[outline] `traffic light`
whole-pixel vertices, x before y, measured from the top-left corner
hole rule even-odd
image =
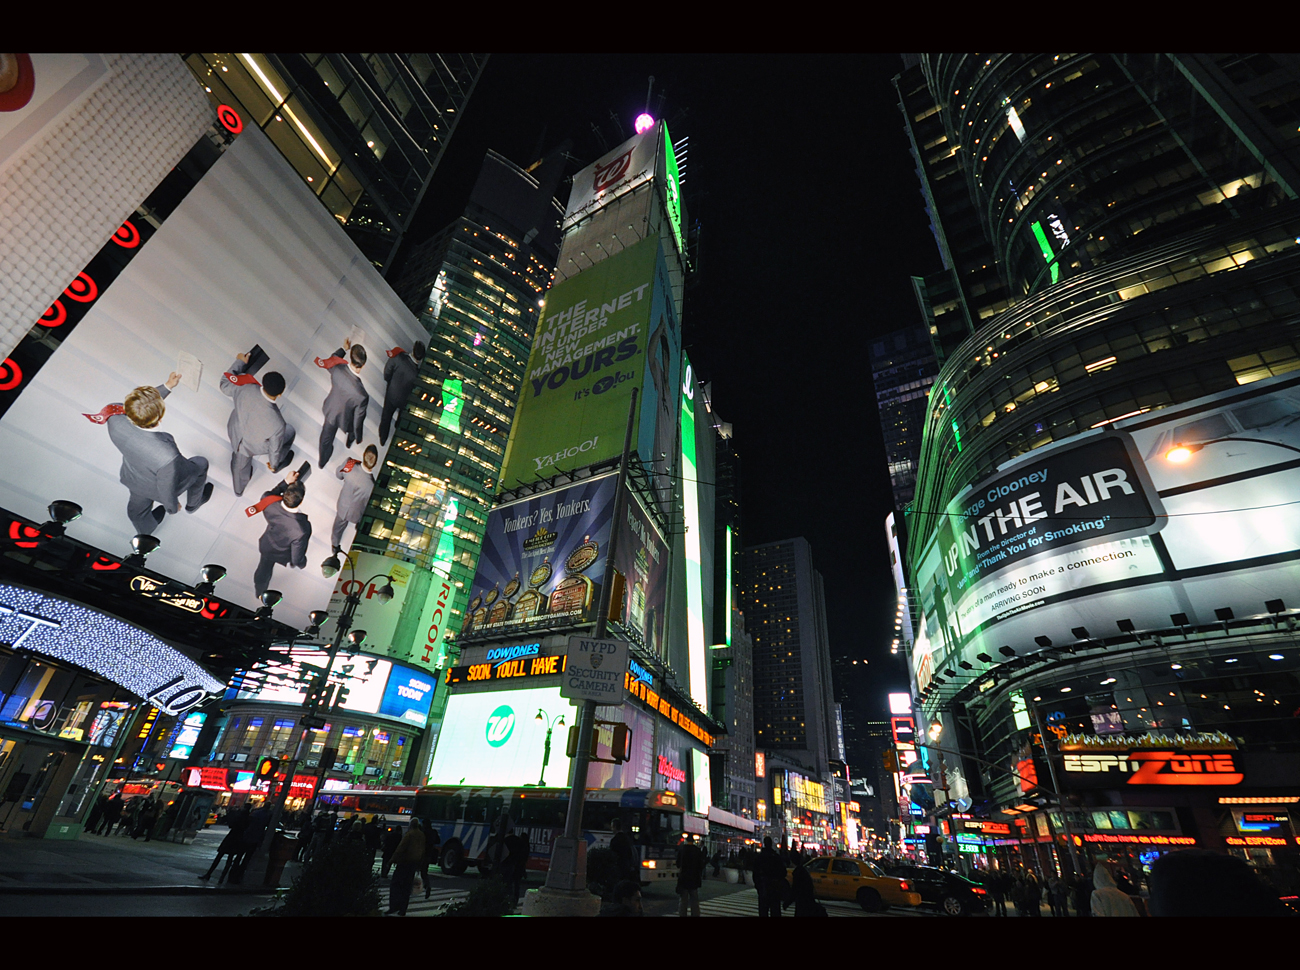
[[[258,762],[256,774],[256,781],[274,782],[278,773],[279,763],[278,759],[271,757],[265,757]]]
[[[883,751],[882,758],[883,767],[885,771],[893,773],[899,771],[898,761],[896,752],[891,749]]]
[[[631,759],[631,743],[632,733],[630,728],[625,724],[619,724],[614,726],[611,744],[611,754],[616,764],[621,764]]]

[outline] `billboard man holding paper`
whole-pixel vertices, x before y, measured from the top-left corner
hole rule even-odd
[[[130,491],[127,514],[137,534],[151,534],[167,514],[180,512],[180,494],[186,493],[186,512],[194,513],[212,497],[213,485],[207,481],[208,460],[203,456],[183,457],[171,433],[150,431],[161,422],[166,410],[164,401],[182,377],[174,371],[163,385],[137,387],[129,393],[122,404],[109,404],[98,413],[84,415],[89,421],[106,425],[111,440],[123,456],[119,479]]]

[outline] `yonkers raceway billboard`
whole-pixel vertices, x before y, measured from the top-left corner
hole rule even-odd
[[[681,365],[681,333],[672,302],[667,266],[656,238],[648,238],[555,285],[546,295],[546,306],[535,337],[502,470],[501,485],[507,489],[618,456],[623,448],[632,388],[641,388],[633,444],[650,469],[664,477],[672,471],[668,463],[676,448],[677,398]]]
[[[28,380],[0,418],[0,505],[40,522],[52,500],[65,498],[85,511],[69,533],[117,556],[130,553],[132,536],[152,533],[160,542],[148,566],[186,585],[197,583],[204,563],[228,569],[215,595],[253,609],[263,588],[284,593],[276,618],[305,628],[310,610],[326,608],[334,585],[318,568],[335,544],[348,548],[374,480],[362,460],[371,444],[379,451],[374,473],[383,468],[385,450],[377,441],[387,355],[423,336],[420,325],[263,133],[249,124],[159,227],[141,242],[134,215],[118,234],[140,250],[102,292],[86,274],[69,288],[67,300],[95,301],[77,322],[53,312],[41,323],[57,331],[63,342]]]
[[[460,639],[527,636],[531,630],[587,626],[595,620],[609,549],[617,476],[611,473],[497,507],[490,513]],[[658,650],[664,633],[668,545],[635,493],[629,493],[615,553],[615,570],[623,577],[621,610],[613,610],[630,639]]]
[[[1047,637],[1056,645],[1119,634],[1118,621],[1129,620],[1137,631],[1216,622],[1216,610],[1231,609],[1236,618],[1266,614],[1268,600],[1294,601],[1300,570],[1300,378],[1283,375],[1132,419],[1034,451],[951,499],[915,570],[925,621],[912,657],[919,690],[925,687],[935,672],[982,652],[997,657],[999,646],[1009,645],[1020,655],[1037,651],[1036,637]]]

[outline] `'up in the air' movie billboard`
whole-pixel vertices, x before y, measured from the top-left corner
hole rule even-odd
[[[1057,644],[1117,635],[1122,629],[1155,630],[1268,613],[1266,601],[1282,600],[1291,607],[1300,574],[1300,378],[1284,375],[1141,416],[1034,451],[950,501],[915,570],[926,621],[913,657],[921,688],[932,672],[975,653],[995,654],[1005,644],[1022,654],[1038,649],[1036,638],[1045,637]]]
[[[554,286],[547,294],[545,310],[536,333],[500,481],[505,489],[618,456],[623,446],[632,388],[642,388],[633,443],[645,463],[654,462],[656,471],[666,474],[676,438],[676,389],[680,376],[680,329],[674,312],[666,265],[656,238],[647,238]]]

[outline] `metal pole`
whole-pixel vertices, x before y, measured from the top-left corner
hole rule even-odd
[[[1035,718],[1052,782],[1061,811],[1061,817],[1066,836],[1066,842],[1076,876],[1082,874],[1074,843],[1073,834],[1068,817],[1068,812],[1058,778],[1054,759],[1047,747],[1046,736],[1038,706],[1034,703],[1033,708]]]
[[[300,733],[294,756],[284,767],[285,780],[275,798],[266,831],[247,868],[260,876],[261,884],[267,883],[271,866],[270,848],[281,819],[297,765],[302,757],[302,751],[308,729],[304,727]],[[342,641],[350,628],[353,616],[360,600],[359,590],[345,595],[345,602],[339,618],[336,633],[329,650],[327,664],[320,681],[322,686],[327,684]],[[307,717],[317,712],[320,694],[304,699],[303,712]],[[313,799],[321,785],[325,769],[322,765],[318,770],[316,789],[313,793]]]
[[[570,788],[564,837],[568,844],[565,851],[552,858],[559,863],[548,870],[547,888],[582,890],[586,884],[585,845],[578,849],[590,755],[590,740],[597,702],[585,699],[579,704],[578,733],[578,749],[571,765]],[[636,412],[638,388],[632,388],[624,445],[615,486],[615,501],[603,580],[598,602],[593,639],[604,639],[607,634],[607,624],[615,567],[615,554],[620,525],[625,515],[626,502],[625,495],[628,463]]]

